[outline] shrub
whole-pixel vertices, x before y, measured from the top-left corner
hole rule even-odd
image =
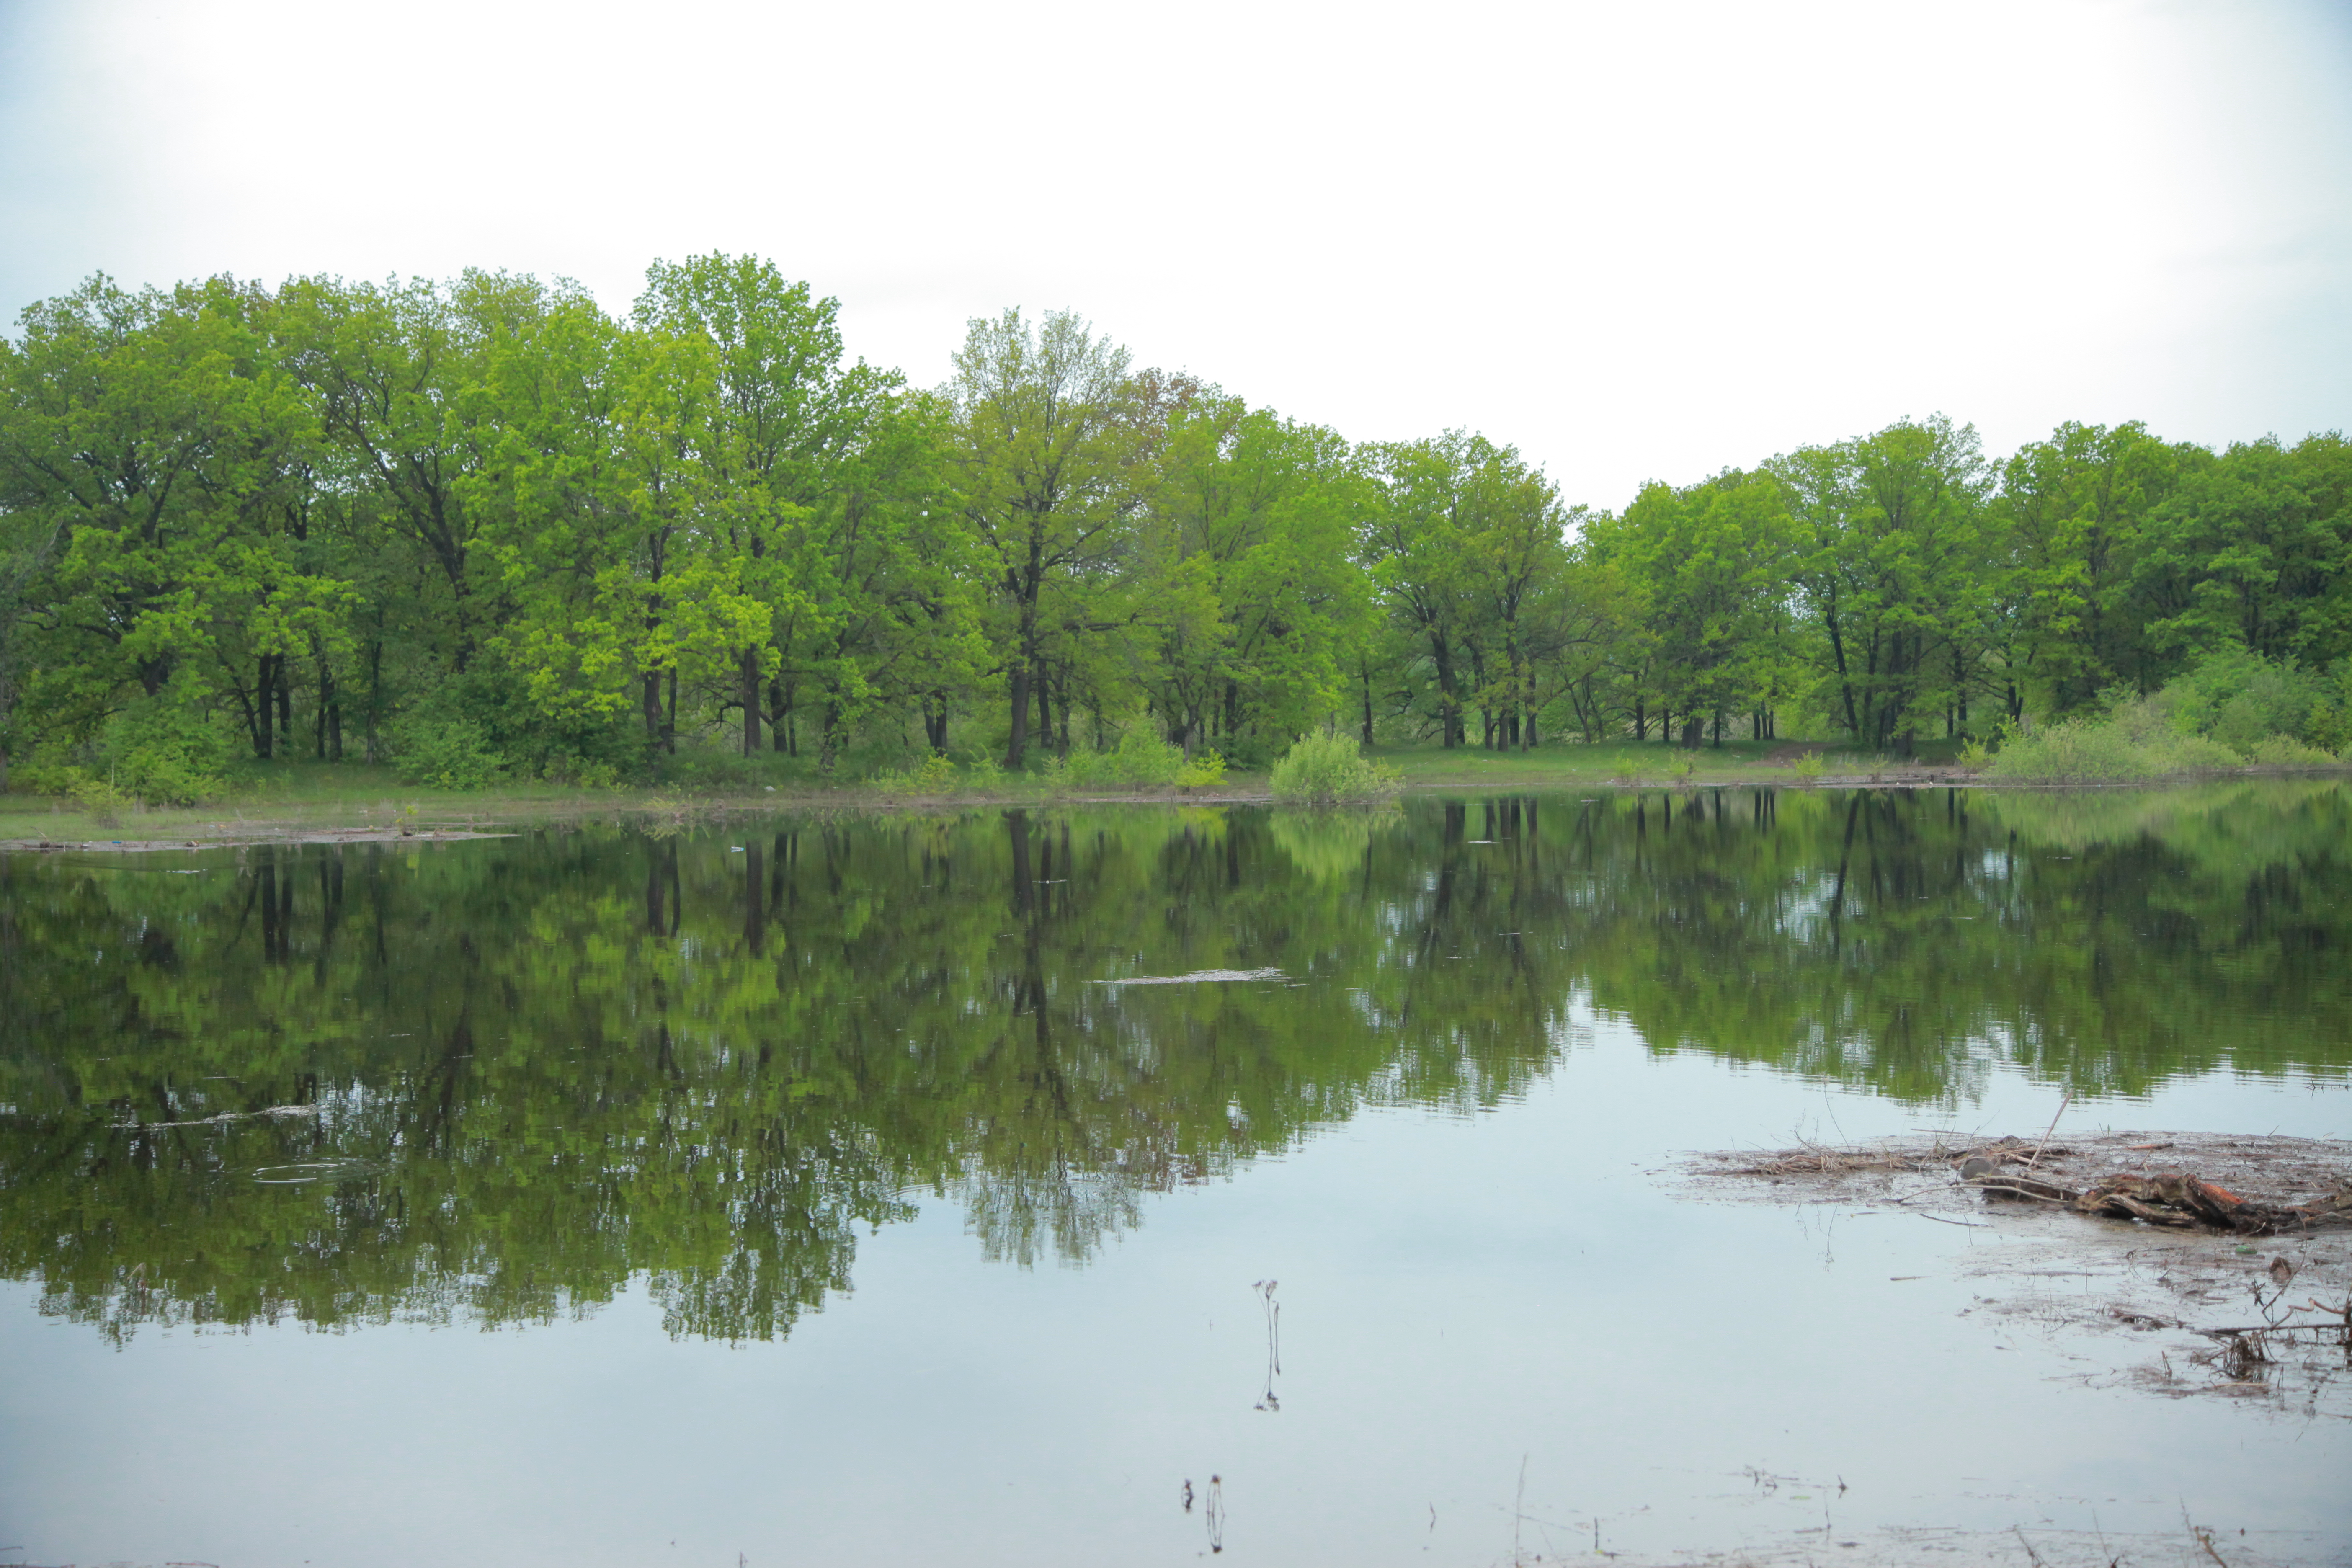
[[[919,763],[907,769],[885,773],[877,776],[877,782],[883,793],[898,796],[939,795],[951,791],[957,784],[957,771],[954,763],[946,756],[936,753],[926,757]]]
[[[393,770],[406,783],[455,790],[473,790],[486,787],[507,767],[506,760],[495,747],[485,726],[471,718],[429,710],[403,716],[391,728]]]
[[[1823,775],[1824,764],[1822,753],[1818,752],[1811,752],[1799,756],[1792,764],[1792,772],[1802,782],[1808,784],[1816,783]]]
[[[124,801],[135,799],[156,805],[187,805],[224,789],[228,750],[226,738],[206,710],[203,689],[184,678],[177,678],[161,692],[136,700],[106,721],[89,771],[92,780],[100,779]]]
[[[1269,768],[1275,759],[1274,748],[1263,739],[1251,734],[1230,739],[1222,753],[1225,765],[1245,772],[1258,772]]]
[[[1276,799],[1322,805],[1342,801],[1369,799],[1392,792],[1401,781],[1400,770],[1383,767],[1361,756],[1356,737],[1348,734],[1312,732],[1299,739],[1273,767],[1270,784]]]
[[[1164,787],[1177,784],[1188,763],[1181,749],[1140,727],[1128,731],[1114,750],[1098,752],[1075,752],[1066,757],[1049,758],[1046,766],[1047,781],[1057,788]]]
[[[2276,766],[2313,766],[2331,764],[2336,760],[2327,752],[2288,735],[2269,735],[2256,742],[2247,752],[2247,760],[2254,764]]]
[[[1174,781],[1178,786],[1188,788],[1211,787],[1223,783],[1227,768],[1226,760],[1215,750],[1204,750],[1182,765]]]
[[[66,778],[65,792],[76,801],[95,825],[107,827],[119,826],[121,810],[133,803],[110,779],[77,772]]]
[[[2241,765],[2238,753],[2211,740],[2140,722],[2141,713],[2121,713],[2110,718],[2062,721],[2032,734],[2011,734],[1985,770],[1990,777],[2020,782],[2116,782],[2152,778],[2172,773],[2230,768]]]

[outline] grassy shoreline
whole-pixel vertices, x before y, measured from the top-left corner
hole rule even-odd
[[[402,784],[385,766],[295,763],[251,772],[218,800],[194,805],[95,812],[73,801],[19,794],[0,795],[0,849],[196,847],[301,838],[354,841],[471,837],[514,826],[601,817],[676,819],[773,810],[873,812],[1076,804],[1171,804],[1201,806],[1270,803],[1265,775],[1235,773],[1215,786],[1066,789],[1040,775],[1013,775],[992,787],[897,794],[870,780],[794,780],[774,785],[663,784],[600,788],[534,781],[471,792]],[[2252,766],[2189,775],[2093,784],[1990,780],[1950,759],[1872,756],[1814,742],[1732,742],[1691,752],[1656,742],[1608,745],[1557,745],[1528,753],[1390,747],[1366,753],[1401,771],[1402,794],[1583,789],[1606,790],[1758,786],[1820,788],[1962,786],[2015,791],[2162,786],[2211,777],[2352,773],[2352,764],[2299,768]],[[1809,754],[1821,758],[1818,774],[1799,764]]]

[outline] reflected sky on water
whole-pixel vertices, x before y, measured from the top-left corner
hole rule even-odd
[[[1938,1129],[2034,1134],[2070,1089],[2081,1125],[2352,1133],[2347,794],[2336,783],[2092,795],[1792,792],[1417,800],[1375,814],[1133,807],[534,831],[506,841],[0,860],[0,1254],[13,1280],[0,1307],[1,1513],[35,1560],[714,1562],[1176,1560],[1206,1550],[1208,1476],[1218,1475],[1226,1552],[1267,1562],[1507,1560],[1519,1464],[1528,1468],[1520,1546],[1726,1547],[1833,1499],[1832,1523],[2007,1524],[2096,1511],[2107,1529],[2200,1520],[2344,1531],[2340,1432],[2071,1381],[2067,1345],[1969,1318],[1965,1252],[1998,1238],[1902,1216],[1696,1202],[1667,1170],[1673,1151]],[[1281,1372],[1270,1374],[1264,1280],[1282,1310]]]

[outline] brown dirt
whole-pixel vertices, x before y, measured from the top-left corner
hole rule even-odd
[[[511,833],[456,828],[418,826],[411,828],[381,827],[257,829],[246,832],[209,834],[202,838],[130,839],[57,841],[45,839],[0,840],[0,852],[54,852],[73,851],[127,853],[245,847],[264,844],[428,843],[516,837]]]

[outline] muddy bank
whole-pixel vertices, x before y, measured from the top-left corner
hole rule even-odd
[[[60,840],[23,838],[0,841],[0,852],[87,852],[131,853],[247,847],[264,844],[325,844],[446,842],[517,837],[514,833],[468,828],[412,826],[403,827],[371,826],[342,828],[257,826],[249,830],[212,833],[201,837]]]

